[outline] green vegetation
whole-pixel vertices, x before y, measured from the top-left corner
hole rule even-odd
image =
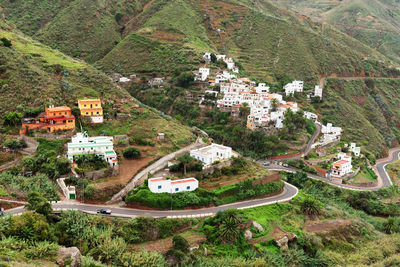
[[[140,158],[141,154],[140,150],[138,148],[132,147],[128,147],[130,148],[125,149],[123,153],[124,158],[131,159],[135,159]]]
[[[365,150],[371,153],[375,156],[383,156],[386,148],[400,140],[400,133],[395,123],[400,120],[399,113],[400,102],[397,96],[399,92],[400,80],[396,79],[360,79],[347,81],[340,79],[328,79],[326,91],[327,95],[323,105],[319,108],[324,120],[331,122],[335,125],[343,127],[344,131],[343,139],[361,144],[366,141]],[[351,119],[342,119],[352,113]]]
[[[160,209],[182,209],[188,207],[202,207],[212,205],[221,205],[236,202],[242,200],[264,196],[271,194],[278,193],[283,189],[284,183],[280,181],[275,181],[264,184],[254,179],[252,179],[233,184],[234,185],[223,186],[211,191],[200,188],[190,192],[183,192],[171,194],[169,193],[152,193],[145,184],[129,192],[125,200],[127,204],[137,204]]]
[[[102,156],[94,155],[84,155],[80,156],[76,156],[75,161],[78,165],[78,168],[82,170],[84,172],[89,172],[107,168],[109,165],[104,159]]]
[[[274,1],[292,8],[296,11],[311,17],[321,19],[333,25],[343,32],[349,35],[363,43],[377,50],[391,59],[400,63],[399,51],[400,33],[398,26],[398,22],[400,17],[398,2],[394,1],[373,1],[369,0],[343,1],[332,1],[328,2],[320,0],[306,1],[298,1],[276,0]]]

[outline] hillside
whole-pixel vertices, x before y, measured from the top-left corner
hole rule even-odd
[[[303,14],[318,20],[327,22],[349,35],[377,50],[392,60],[400,63],[400,5],[399,1],[389,0],[356,0],[346,1],[336,0],[324,1],[320,0],[304,1],[272,0],[275,2]]]
[[[223,1],[168,0],[156,1],[108,1],[107,5],[102,1],[73,1],[69,3],[54,0],[42,1],[48,4],[34,5],[35,1],[9,0],[1,0],[0,4],[6,17],[28,34],[41,41],[70,55],[82,58],[109,73],[118,71],[127,74],[134,72],[153,72],[170,73],[176,70],[198,67],[201,53],[208,51],[223,53],[233,56],[242,68],[244,74],[259,80],[275,81],[286,75],[309,80],[315,80],[322,74],[336,73],[346,75],[360,74],[372,65],[372,73],[381,73],[386,67],[385,57],[375,51],[327,25],[316,23],[307,18],[277,7],[266,1],[227,0]],[[42,19],[42,13],[49,9],[49,15],[46,19]],[[59,5],[59,9],[49,8]]]
[[[400,139],[400,134],[399,130],[400,124],[399,110],[400,104],[398,96],[400,85],[400,79],[361,79],[349,80],[333,78],[328,80],[326,88],[327,97],[319,110],[325,120],[345,128],[343,139],[353,141],[364,145],[369,151],[378,156],[382,156],[387,152],[385,147],[398,146]]]
[[[106,131],[111,134],[128,134],[130,138],[155,139],[155,131],[165,132],[168,137],[168,142],[159,145],[164,149],[163,153],[187,143],[192,137],[190,129],[184,126],[155,110],[150,110],[133,98],[123,89],[117,85],[107,76],[86,63],[69,57],[56,50],[54,50],[27,37],[2,20],[0,26],[0,38],[6,38],[11,41],[12,47],[0,45],[1,75],[0,118],[7,112],[16,111],[26,115],[29,110],[43,110],[46,105],[67,105],[71,107],[77,106],[77,99],[85,97],[99,97],[105,101],[105,107],[106,117],[110,119],[100,127],[95,127],[94,132]],[[118,113],[125,113],[125,119],[111,119]],[[153,127],[147,127],[150,120]]]

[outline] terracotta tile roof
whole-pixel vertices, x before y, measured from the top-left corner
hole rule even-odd
[[[345,160],[340,160],[338,161],[333,163],[333,165],[341,167],[339,166],[341,166],[347,163],[349,163],[349,161]]]
[[[196,179],[186,179],[184,180],[180,180],[172,181],[171,184],[176,184],[185,183],[192,182],[196,182]]]

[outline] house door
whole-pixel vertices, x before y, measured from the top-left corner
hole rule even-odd
[[[90,108],[93,108],[93,104],[90,104]]]
[[[69,197],[71,200],[75,200],[76,199],[76,195],[74,194],[70,194]]]

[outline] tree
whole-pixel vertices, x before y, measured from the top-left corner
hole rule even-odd
[[[26,209],[34,211],[47,217],[52,211],[52,209],[51,205],[45,197],[43,197],[40,193],[36,192],[32,192],[28,194],[28,202],[25,206]]]
[[[221,239],[225,241],[230,243],[235,241],[238,237],[240,233],[239,226],[241,222],[235,210],[229,210],[224,212],[222,216],[223,216],[222,222],[219,228],[220,234]]]
[[[321,204],[319,201],[309,197],[307,197],[302,201],[300,202],[300,206],[301,210],[304,214],[311,215],[318,215],[321,213],[322,207],[321,209]]]
[[[273,98],[271,102],[271,105],[272,111],[276,111],[278,106],[278,102],[276,98]]]
[[[22,113],[16,112],[8,112],[8,113],[4,115],[4,122],[3,120],[4,125],[13,126],[15,126],[20,123],[21,120],[23,116]]]
[[[211,53],[210,56],[211,62],[214,63],[217,61],[217,58],[215,54],[213,53]]]
[[[12,46],[12,42],[8,39],[4,37],[0,39],[5,47],[11,47]]]
[[[138,148],[132,147],[130,147],[124,150],[126,151],[123,152],[123,156],[128,159],[136,159],[141,157],[141,152]]]
[[[174,250],[179,250],[185,253],[189,252],[189,243],[185,238],[180,235],[175,235],[173,238],[172,243],[173,241],[173,246]]]
[[[176,159],[181,163],[183,164],[184,168],[184,173],[186,176],[187,164],[189,164],[193,159],[189,154],[185,154],[181,156]]]
[[[4,142],[4,146],[14,151],[14,152],[27,146],[25,141],[23,140],[25,139],[16,140],[18,139],[8,139]]]
[[[190,72],[183,72],[185,73],[181,73],[177,78],[177,85],[181,87],[187,88],[194,80],[194,75]]]

